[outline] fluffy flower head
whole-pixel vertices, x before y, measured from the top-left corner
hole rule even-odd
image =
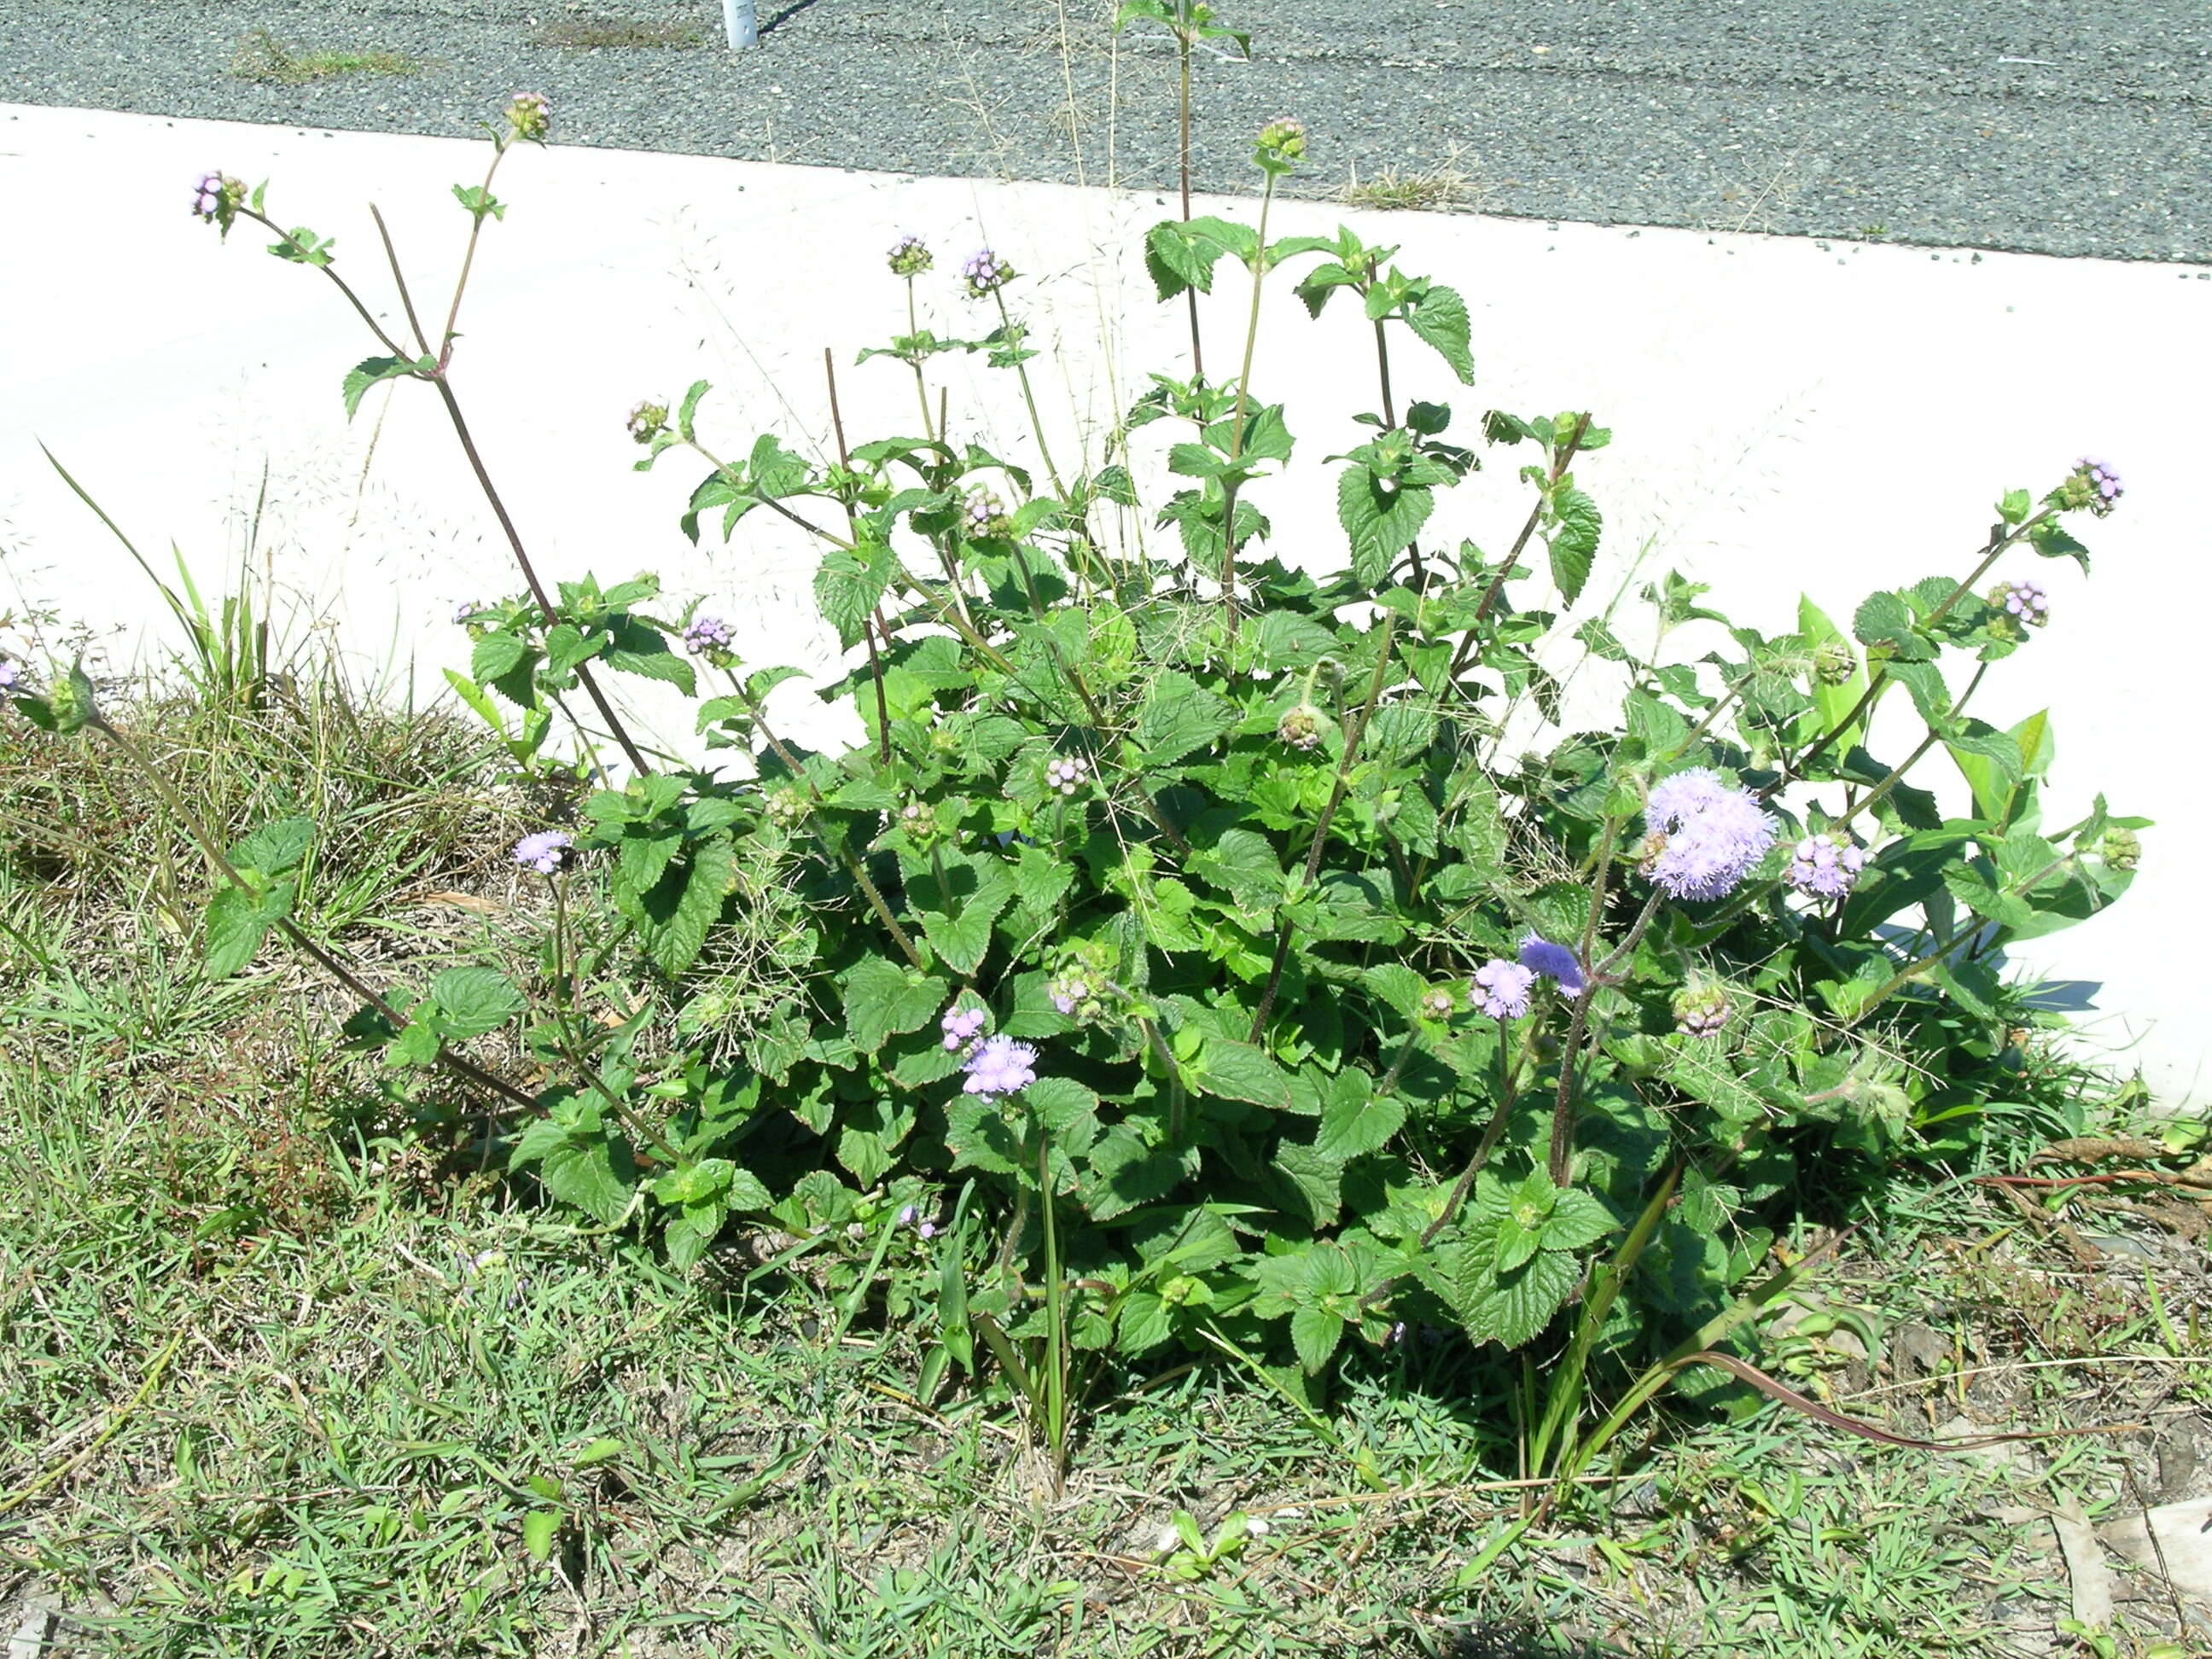
[[[705,655],[711,659],[727,656],[734,640],[734,631],[727,623],[711,616],[699,616],[687,627],[683,636],[687,653],[696,656]]]
[[[1011,265],[987,247],[972,255],[963,265],[962,275],[970,296],[978,299],[988,297],[1005,286],[1016,274]]]
[[[543,143],[550,132],[550,101],[543,93],[514,93],[503,112],[504,118],[515,138]]]
[[[1518,951],[1519,964],[1536,974],[1554,979],[1567,995],[1579,995],[1587,987],[1586,976],[1570,948],[1548,941],[1532,932],[1521,940]]]
[[[888,258],[889,267],[895,275],[910,278],[928,270],[933,265],[933,258],[920,237],[909,234],[901,237],[890,249]]]
[[[564,832],[549,830],[532,833],[520,839],[512,848],[513,860],[520,866],[550,877],[562,867],[573,844],[572,837]]]
[[[1038,1054],[1034,1046],[1018,1042],[1000,1034],[984,1039],[963,1065],[967,1076],[963,1091],[989,1099],[1016,1092],[1037,1080],[1034,1065]]]
[[[1778,823],[1746,790],[1710,769],[1698,768],[1671,775],[1652,788],[1645,812],[1650,842],[1644,863],[1645,874],[1670,897],[1708,902],[1724,897],[1755,867],[1775,842]]]
[[[1525,963],[1493,959],[1477,969],[1468,989],[1469,1004],[1477,1011],[1491,1018],[1502,1019],[1520,1018],[1527,1012],[1529,997],[1537,975],[1537,969]],[[1532,937],[1531,943],[1543,944]],[[1573,966],[1571,956],[1567,965]]]

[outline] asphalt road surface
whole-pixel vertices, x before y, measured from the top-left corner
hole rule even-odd
[[[1488,0],[1220,0],[1221,18],[1253,32],[1252,63],[1201,58],[1194,76],[1200,187],[1251,190],[1250,135],[1270,117],[1297,115],[1312,135],[1304,194],[1394,183],[1422,203],[1538,217],[1962,246],[2119,258],[2212,261],[2212,3],[2179,0],[1536,0],[1509,7]],[[1176,179],[1175,57],[1157,25],[1139,21],[1117,36],[1100,0],[760,1],[763,44],[745,55],[724,52],[715,1],[361,0],[320,5],[190,0],[0,0],[0,100],[357,130],[466,135],[516,88],[544,88],[556,103],[557,141],[895,171],[1064,179],[1167,190]],[[397,53],[420,64],[410,74],[275,80],[262,29],[302,68],[314,52]],[[661,30],[690,45],[565,47],[550,40],[594,21]]]

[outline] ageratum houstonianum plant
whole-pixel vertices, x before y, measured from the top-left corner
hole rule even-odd
[[[1308,1374],[1416,1323],[1557,1356],[1663,1351],[1723,1304],[1834,1163],[1953,1156],[1987,1133],[2040,1015],[1998,971],[2000,951],[2093,915],[2128,887],[2141,819],[2044,817],[2051,721],[1994,727],[1971,712],[1984,678],[2062,617],[2022,561],[2088,562],[2067,520],[2115,510],[2118,475],[2085,459],[2040,495],[2014,489],[1958,568],[1867,598],[1844,629],[1808,599],[1782,635],[1732,623],[1678,575],[1644,590],[1667,648],[1639,654],[1581,603],[1601,550],[1601,511],[1577,474],[1610,436],[1587,412],[1462,419],[1441,395],[1475,378],[1464,301],[1352,233],[1268,240],[1268,204],[1306,140],[1288,121],[1261,135],[1259,226],[1203,216],[1156,226],[1143,249],[1161,301],[1233,307],[1236,374],[1159,373],[1087,470],[991,452],[946,421],[927,374],[941,351],[984,351],[1029,392],[1019,276],[988,250],[942,276],[921,237],[891,246],[885,300],[906,329],[881,349],[915,380],[918,426],[809,460],[769,433],[727,454],[709,434],[706,384],[628,411],[641,463],[701,467],[682,528],[740,548],[760,514],[802,527],[819,552],[813,592],[847,667],[818,693],[848,709],[860,738],[824,753],[781,735],[769,694],[796,670],[743,663],[711,600],[672,605],[653,577],[545,584],[479,461],[517,562],[517,591],[463,608],[470,668],[456,687],[501,735],[517,776],[568,783],[576,808],[513,848],[553,900],[535,974],[520,985],[487,963],[385,993],[289,920],[313,826],[289,822],[210,854],[223,881],[207,919],[210,967],[233,972],[279,927],[364,992],[355,1033],[406,1076],[443,1064],[487,1095],[507,1165],[602,1223],[656,1236],[688,1271],[732,1229],[774,1227],[834,1249],[858,1223],[878,1261],[926,1210],[939,1288],[927,1388],[995,1362],[1036,1401],[1060,1448],[1080,1356],[1291,1352]],[[192,208],[226,232],[251,222],[349,301],[380,346],[344,379],[348,410],[380,380],[423,382],[476,461],[453,360],[461,298],[388,331],[338,269],[331,242],[266,216],[264,191],[210,173]],[[1377,395],[1349,453],[1312,459],[1263,370],[1260,295],[1288,280],[1322,331],[1297,349],[1372,350]],[[629,731],[611,685],[627,674],[685,693],[717,764],[668,760]],[[1293,463],[1332,472],[1338,539],[1282,558],[1265,505]],[[1566,726],[1554,665],[1576,645],[1612,666],[1621,692],[1610,723]],[[543,100],[514,100],[482,185],[457,187],[476,253],[501,161],[549,127]],[[1477,525],[1453,493],[1480,465],[1514,468],[1529,498],[1517,527]],[[16,705],[49,726],[109,732],[80,675]],[[514,1025],[550,1082],[525,1090],[470,1054],[483,1036]],[[924,331],[923,305],[996,320],[975,340]],[[1956,811],[1916,780],[1947,773]]]

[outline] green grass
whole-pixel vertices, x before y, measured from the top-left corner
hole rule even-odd
[[[297,50],[284,44],[266,29],[257,29],[241,40],[234,52],[229,73],[238,78],[265,83],[295,86],[324,80],[356,76],[369,78],[406,76],[421,72],[426,65],[420,60],[386,50]]]
[[[613,49],[695,49],[707,44],[702,31],[686,24],[628,18],[574,18],[551,21],[534,29],[530,37],[532,46],[569,51]]]
[[[2032,1513],[2064,1494],[2115,1514],[2156,1476],[2136,1439],[2051,1442],[2014,1463],[1873,1448],[1698,1382],[1703,1409],[1644,1419],[1567,1504],[1527,1528],[1510,1361],[1449,1340],[1352,1357],[1313,1425],[1231,1367],[1117,1376],[1088,1401],[1067,1491],[1058,1498],[1003,1387],[922,1392],[915,1306],[935,1275],[930,1244],[903,1232],[849,1329],[824,1264],[866,1262],[876,1240],[828,1237],[782,1267],[773,1241],[732,1240],[680,1279],[621,1234],[571,1225],[478,1166],[478,1127],[460,1100],[408,1106],[333,1038],[347,1006],[272,948],[248,976],[211,983],[198,972],[191,933],[206,884],[188,844],[108,749],[0,726],[0,1622],[33,1590],[67,1607],[63,1647],[44,1656],[410,1655],[921,1656],[1478,1655],[1531,1658],[2055,1654],[2068,1589]],[[2114,1273],[2080,1266],[2065,1233],[2161,1237],[2087,1188],[2037,1198],[2025,1217],[1984,1188],[1898,1186],[1887,1212],[1765,1344],[1765,1361],[1815,1398],[1920,1435],[1962,1412],[1990,1426],[2078,1427],[2178,1411],[2212,1423],[2204,1272],[2182,1250]],[[294,811],[327,826],[301,915],[379,975],[510,945],[530,901],[499,856],[531,807],[491,784],[478,738],[444,718],[380,708],[328,680],[292,683],[257,708],[164,696],[117,706],[226,833]],[[2053,1061],[2024,1091],[2022,1135],[2100,1125],[2112,1097],[2096,1075]],[[2136,1652],[2166,1617],[2156,1601],[2128,1603],[2114,1652]],[[1903,1370],[1908,1336],[1938,1361]]]

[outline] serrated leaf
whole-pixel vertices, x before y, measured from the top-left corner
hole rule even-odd
[[[1355,1070],[1339,1073],[1325,1093],[1323,1109],[1314,1145],[1325,1155],[1346,1161],[1380,1149],[1395,1135],[1407,1116],[1406,1103],[1394,1096],[1376,1095],[1364,1074]]]
[[[823,556],[814,575],[813,592],[821,614],[838,633],[842,644],[848,648],[861,642],[868,622],[884,597],[896,562],[890,547],[880,543],[864,543],[857,550],[832,546]]]
[[[854,965],[844,976],[846,1031],[856,1050],[874,1054],[890,1036],[916,1030],[938,1015],[950,1000],[952,988],[945,981],[872,957]]]
[[[1396,556],[1411,543],[1433,512],[1433,490],[1379,474],[1364,463],[1355,462],[1339,475],[1338,520],[1348,536],[1354,574],[1363,585],[1374,587],[1384,580]]]
[[[233,864],[259,872],[265,876],[285,874],[298,866],[313,844],[316,827],[312,818],[295,817],[264,823],[237,843],[230,852]]]
[[[1437,350],[1462,384],[1472,385],[1474,379],[1469,315],[1462,295],[1449,287],[1431,285],[1424,295],[1407,299],[1404,309],[1405,320],[1415,335]]]
[[[1294,1309],[1289,1321],[1293,1346],[1303,1366],[1309,1375],[1319,1372],[1338,1348],[1346,1326],[1341,1315],[1323,1308],[1309,1306]]]
[[[1209,1036],[1186,1070],[1186,1078],[1198,1092],[1285,1111],[1291,1105],[1292,1087],[1290,1074],[1262,1050],[1252,1044],[1218,1036]]]
[[[366,359],[345,374],[342,385],[342,393],[348,418],[353,418],[369,387],[384,380],[408,375],[414,372],[414,364],[406,359],[380,356]]]
[[[549,1148],[537,1164],[540,1181],[550,1194],[610,1226],[619,1222],[631,1202],[634,1171],[627,1148],[599,1134],[582,1136],[570,1134]]]
[[[527,1005],[520,991],[503,975],[494,969],[479,967],[457,967],[442,970],[431,982],[428,1003],[435,1010],[440,1033],[449,1039],[462,1040],[486,1034],[525,1012]]]
[[[1559,520],[1550,532],[1550,563],[1553,580],[1569,606],[1578,599],[1590,573],[1601,532],[1601,516],[1594,501],[1581,490],[1570,487],[1557,491],[1553,504]]]
[[[1180,672],[1170,671],[1158,678],[1139,712],[1135,734],[1149,767],[1166,766],[1211,744],[1236,724],[1237,712],[1233,705]]]
[[[206,910],[204,928],[204,966],[209,976],[221,978],[241,971],[252,959],[270,930],[289,915],[294,890],[289,881],[280,881],[258,892],[227,885],[212,896]]]

